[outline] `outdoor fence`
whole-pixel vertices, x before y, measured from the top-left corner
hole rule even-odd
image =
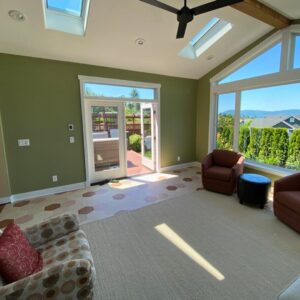
[[[118,117],[117,113],[94,113],[92,116],[92,120],[93,132],[101,132],[103,131],[108,132],[109,135],[111,129],[117,129],[118,127]],[[125,116],[126,120],[126,130],[128,133],[128,135],[135,134],[141,134],[141,116],[136,114],[131,114],[133,115],[127,115]],[[150,128],[150,116],[144,116],[144,127],[146,131]]]

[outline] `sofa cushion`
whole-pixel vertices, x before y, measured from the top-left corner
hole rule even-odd
[[[64,236],[54,240],[48,242],[44,244],[38,248],[42,255],[44,263],[44,268],[50,268],[56,265],[58,265],[64,262],[76,259],[86,259],[90,261],[93,266],[94,265],[92,256],[87,238],[83,230],[77,230],[79,231],[72,232]],[[95,273],[94,266],[93,271]]]
[[[275,195],[275,201],[277,201],[281,204],[287,207],[297,213],[300,214],[300,191],[285,191],[281,192],[277,192]]]
[[[232,151],[224,150],[214,150],[213,153],[213,158],[214,164],[220,166],[224,167],[231,168],[236,164],[239,158],[239,156],[236,152]]]
[[[43,266],[43,261],[40,253],[30,245],[20,227],[14,223],[7,226],[3,233],[0,237],[0,272],[4,280],[9,283],[19,280],[37,272],[41,270]]]
[[[224,167],[217,166],[213,166],[209,168],[208,168],[206,172],[206,177],[210,179],[214,179],[224,181],[230,181],[232,173],[232,169]]]

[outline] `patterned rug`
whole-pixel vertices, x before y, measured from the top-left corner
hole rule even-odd
[[[93,186],[83,189],[23,201],[12,204],[8,204],[0,206],[0,228],[4,227],[14,220],[23,227],[27,227],[52,217],[66,213],[76,213],[79,215],[80,223],[83,224],[93,221],[102,219],[134,210],[178,196],[195,191],[202,191],[202,186],[200,169],[195,167],[182,169],[164,173],[156,173],[139,176],[113,183],[109,183],[101,186]]]

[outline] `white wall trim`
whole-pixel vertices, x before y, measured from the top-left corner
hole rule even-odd
[[[60,186],[59,186],[51,188],[39,190],[23,193],[11,195],[9,198],[10,202],[14,203],[23,200],[45,196],[52,195],[58,193],[66,192],[71,191],[78,189],[82,189],[86,187],[86,183],[85,182],[82,182],[78,183],[68,185]]]
[[[0,200],[0,205],[3,204],[10,203],[11,201],[10,197],[1,197]]]
[[[191,167],[200,167],[201,165],[201,163],[197,161],[193,161],[195,162],[191,162],[180,164],[174,165],[160,168],[160,171],[158,172],[166,172],[179,169]]]
[[[276,175],[282,177],[290,175],[297,173],[297,171],[291,170],[284,168],[268,165],[260,163],[254,162],[247,160],[245,162],[245,167],[260,171],[269,174]]]
[[[133,87],[139,87],[143,88],[147,87],[157,89],[161,88],[161,84],[155,83],[144,82],[136,81],[132,81],[117,79],[108,78],[91,76],[78,75],[78,79],[84,83],[97,83],[113,85],[117,85]]]
[[[92,180],[89,169],[88,141],[87,128],[86,109],[85,102],[93,100],[99,101],[99,104],[107,102],[107,103],[112,102],[124,103],[129,101],[132,102],[145,102],[153,104],[153,108],[157,111],[154,117],[156,138],[155,143],[156,154],[155,165],[155,170],[153,171],[159,172],[161,164],[161,130],[160,126],[161,122],[160,115],[160,92],[161,84],[145,82],[122,80],[109,78],[78,75],[78,77],[80,84],[81,103],[82,121],[84,141],[85,166],[86,176],[86,186],[91,184]],[[84,91],[84,83],[92,83],[105,84],[127,86],[131,87],[152,88],[155,90],[155,99],[151,100],[140,99],[118,98],[96,97],[98,96],[93,97],[85,96]]]

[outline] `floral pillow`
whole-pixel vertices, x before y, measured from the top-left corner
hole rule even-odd
[[[0,237],[0,274],[6,283],[10,283],[21,279],[28,276],[41,270],[43,266],[42,256],[37,250],[30,245],[24,234],[18,225],[14,223],[7,226]]]

